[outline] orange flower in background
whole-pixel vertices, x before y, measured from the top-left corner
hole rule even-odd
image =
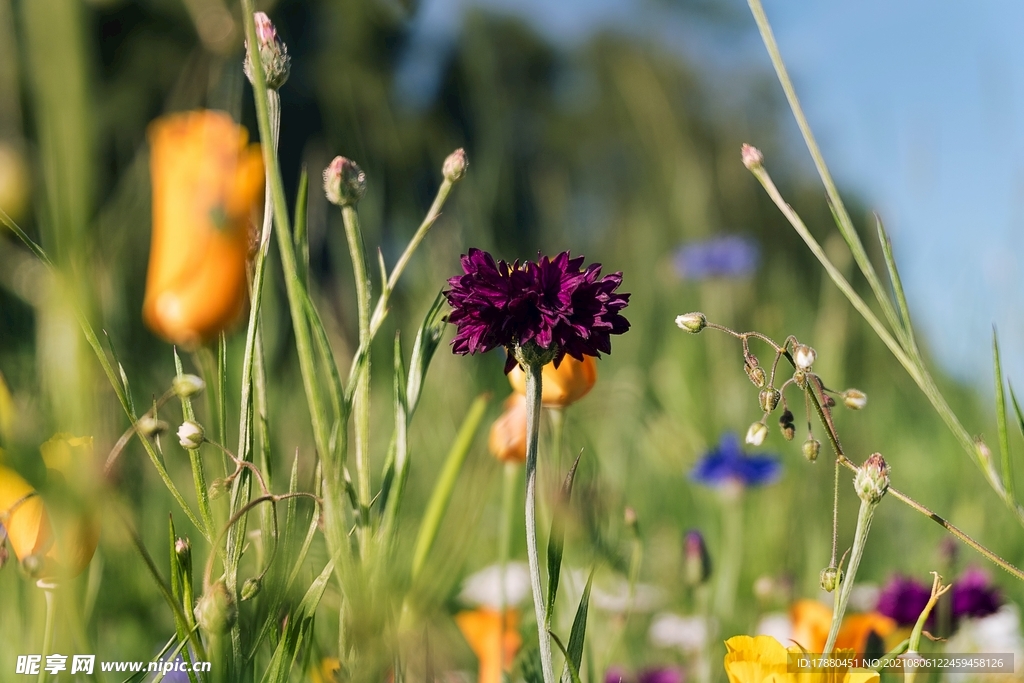
[[[505,671],[511,671],[512,663],[522,644],[522,639],[518,632],[518,624],[519,616],[517,610],[507,610],[505,614],[503,634],[501,613],[492,609],[481,608],[476,610],[459,612],[454,620],[479,661],[479,670],[478,683],[502,683],[503,661]]]
[[[832,612],[831,608],[821,602],[806,599],[795,602],[789,611],[793,629],[792,640],[805,650],[812,653],[821,653],[826,644],[831,624]],[[892,619],[876,612],[856,614],[848,614],[844,617],[835,645],[836,649],[852,650],[859,655],[864,655],[872,632],[883,642],[897,630],[897,623]]]
[[[500,461],[522,463],[526,461],[527,439],[527,409],[525,396],[514,392],[504,403],[505,410],[493,423],[490,431],[488,444],[490,452]]]
[[[583,362],[566,355],[557,369],[552,362],[545,365],[542,371],[542,404],[546,407],[564,407],[572,404],[587,394],[593,388],[597,378],[596,359],[592,356],[584,356]],[[525,373],[517,364],[508,374],[508,378],[513,388],[517,393],[525,395]]]
[[[790,617],[792,624],[792,641],[810,653],[821,653],[826,643],[831,624],[832,609],[819,601],[807,599],[803,599],[795,602],[790,608]]]
[[[98,544],[99,526],[90,511],[68,500],[46,502],[23,477],[10,468],[0,465],[0,521],[14,555],[32,577],[46,579],[74,577],[81,573],[91,560]],[[92,438],[58,434],[42,445],[40,450],[52,481],[75,478],[82,480],[92,456]]]
[[[164,116],[150,124],[153,229],[143,314],[149,328],[172,343],[193,346],[212,338],[235,322],[245,309],[248,293],[246,270],[250,244],[251,216],[263,198],[264,172],[259,144],[249,145],[247,132],[222,111],[198,111]]]

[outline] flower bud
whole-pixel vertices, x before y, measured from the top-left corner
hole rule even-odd
[[[136,423],[137,432],[143,436],[152,438],[158,436],[166,431],[169,427],[168,423],[149,415],[143,415]]]
[[[744,370],[751,381],[756,387],[761,388],[765,386],[767,379],[765,372],[760,366],[756,357],[750,355],[745,359],[744,366]]]
[[[327,199],[332,203],[339,206],[354,206],[362,197],[366,188],[366,175],[356,163],[342,156],[337,156],[323,172],[324,189]]]
[[[684,537],[684,554],[683,575],[684,583],[689,586],[694,587],[704,584],[711,575],[711,560],[702,534],[696,530],[688,530]]]
[[[191,374],[183,374],[174,377],[172,381],[172,391],[180,398],[190,398],[199,394],[205,389],[205,382],[198,376]]]
[[[705,315],[700,312],[693,312],[681,315],[676,317],[675,322],[677,326],[684,330],[694,334],[701,332],[707,326],[707,320]]]
[[[821,445],[820,442],[812,437],[810,437],[802,444],[802,452],[805,458],[810,462],[814,462],[818,457]]]
[[[857,389],[852,388],[845,391],[841,394],[846,407],[853,410],[862,410],[866,405],[867,401],[867,397],[865,393]]]
[[[763,412],[768,413],[772,412],[778,404],[781,398],[780,392],[773,387],[769,387],[759,392],[759,404]]]
[[[821,588],[827,592],[833,592],[838,588],[842,580],[843,574],[842,570],[836,567],[827,567],[820,572],[820,582]]]
[[[192,561],[192,557],[191,544],[188,538],[180,537],[176,537],[174,545],[174,552],[181,566],[191,573]]]
[[[787,441],[793,441],[795,434],[794,414],[787,408],[782,414],[779,420],[779,425],[783,435]]]
[[[761,151],[751,145],[744,143],[741,148],[741,159],[744,166],[750,171],[763,165],[764,158]]]
[[[176,432],[181,446],[186,449],[196,449],[200,447],[203,442],[205,437],[203,427],[199,424],[193,421],[184,421]]]
[[[488,447],[493,456],[503,462],[513,462],[522,463],[526,461],[527,438],[527,410],[525,397],[518,393],[514,393],[505,401],[505,410],[492,425],[488,442]]]
[[[869,457],[857,472],[854,483],[855,489],[861,500],[868,503],[877,504],[885,494],[889,485],[888,466],[884,459],[878,452]]]
[[[273,24],[264,12],[255,12],[254,19],[257,38],[257,51],[265,76],[266,86],[271,89],[277,90],[286,82],[290,73],[290,60],[286,46],[280,39]],[[248,54],[248,44],[246,43],[247,55],[243,62],[243,69],[250,82],[255,84],[252,68]]]
[[[229,484],[224,478],[216,478],[211,484],[208,490],[208,496],[211,500],[215,500],[223,496],[229,490]]]
[[[597,366],[594,356],[584,356],[583,362],[566,355],[557,368],[551,363],[544,365],[542,371],[542,404],[546,407],[556,408],[569,406],[587,394],[595,385],[597,377]],[[525,397],[526,391],[525,371],[517,365],[506,375],[515,392]]]
[[[194,610],[194,614],[199,625],[205,632],[212,634],[218,634],[226,632],[233,624],[237,616],[237,609],[231,596],[222,581],[218,581],[207,590],[199,600]]]
[[[793,380],[796,386],[802,390],[806,389],[807,383],[807,373],[802,370],[796,370],[793,375]]]
[[[755,446],[760,446],[764,441],[768,432],[766,425],[761,422],[756,422],[751,424],[745,438],[746,443]]]
[[[257,596],[262,587],[262,582],[258,577],[253,577],[246,580],[243,584],[240,597],[242,601],[247,601]]]
[[[810,369],[818,355],[811,347],[804,344],[797,344],[793,349],[793,362],[796,366],[796,370],[802,370],[806,372]]]
[[[450,154],[443,163],[443,175],[446,180],[452,183],[456,182],[463,178],[469,165],[467,156],[464,149],[460,148]]]

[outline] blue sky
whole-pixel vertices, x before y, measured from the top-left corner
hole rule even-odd
[[[944,369],[991,392],[991,327],[998,325],[1006,370],[1024,391],[1024,190],[1024,2],[1001,0],[975,3],[916,0],[861,0],[855,3],[836,0],[763,0],[782,52],[827,162],[841,187],[858,194],[883,217],[892,237],[917,327]],[[708,24],[672,9],[668,0],[425,0],[418,27],[425,46],[436,45],[457,33],[462,9],[479,4],[524,17],[550,38],[572,44],[609,25],[659,39],[692,59],[723,69],[771,69],[744,1],[729,0],[726,6],[739,20],[726,29],[710,29]],[[790,127],[795,145],[801,144],[794,124]]]

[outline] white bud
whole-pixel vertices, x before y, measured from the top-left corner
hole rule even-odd
[[[202,426],[193,421],[184,421],[176,432],[181,446],[186,449],[196,449],[200,447],[204,440],[204,430]]]
[[[175,377],[172,381],[172,390],[179,398],[189,398],[202,392],[205,388],[205,382],[198,376],[191,374],[184,374]]]
[[[764,423],[756,422],[750,425],[745,438],[746,443],[755,446],[760,446],[764,441],[768,433],[768,429]]]
[[[861,410],[867,405],[867,397],[865,393],[857,389],[848,389],[842,393],[842,397],[847,408],[854,410]]]
[[[793,355],[794,362],[798,370],[805,372],[809,370],[815,361],[816,357],[816,353],[813,348],[803,344],[799,344],[794,348]]]
[[[696,334],[703,330],[707,324],[707,320],[704,314],[699,312],[690,312],[692,313],[683,314],[676,317],[675,322],[677,326],[686,331]]]

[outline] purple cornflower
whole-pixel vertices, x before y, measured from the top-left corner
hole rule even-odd
[[[451,278],[445,295],[454,310],[447,319],[459,329],[452,342],[453,352],[460,355],[482,353],[498,347],[505,347],[509,353],[505,366],[506,374],[516,365],[514,348],[531,344],[544,350],[555,352],[554,361],[557,365],[566,354],[582,361],[584,355],[598,356],[602,353],[610,353],[610,335],[625,333],[630,324],[619,312],[628,305],[629,294],[615,293],[623,277],[619,272],[600,277],[601,264],[593,264],[580,271],[585,257],[570,258],[569,252],[562,252],[553,259],[543,256],[536,262],[512,263],[494,259],[488,252],[472,248],[461,259],[464,275]]]
[[[632,675],[623,668],[618,666],[612,666],[606,671],[604,679],[606,683],[683,683],[685,676],[681,669],[674,667],[656,667],[643,670],[636,675]]]
[[[960,578],[954,581],[949,598],[941,598],[951,600],[951,624],[954,631],[962,619],[983,617],[995,613],[1002,604],[1003,600],[997,587],[993,586],[987,573],[978,569],[971,568],[964,571]],[[913,626],[930,598],[929,588],[911,578],[897,574],[882,591],[878,599],[877,611],[897,621],[900,626]],[[933,610],[926,624],[933,629],[937,610]]]
[[[781,471],[781,466],[775,457],[767,455],[758,455],[748,456],[743,453],[738,436],[732,432],[723,434],[718,445],[699,460],[689,475],[692,480],[711,487],[721,487],[735,482],[745,487],[771,484],[777,479]]]
[[[748,275],[757,267],[759,260],[759,248],[753,240],[742,236],[732,235],[686,244],[677,251],[674,260],[675,269],[684,280],[701,280],[715,277],[736,278]]]

